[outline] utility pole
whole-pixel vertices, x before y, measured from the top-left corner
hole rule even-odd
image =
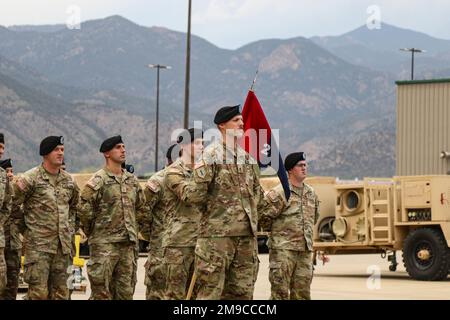
[[[411,52],[412,56],[411,63],[411,80],[414,80],[414,59],[415,53],[422,53],[427,51],[421,49],[415,48],[401,48],[400,50],[402,51]]]
[[[184,113],[184,128],[187,129],[189,125],[189,102],[190,80],[190,61],[191,39],[191,13],[192,1],[188,0],[188,23],[187,34],[186,57],[186,67],[185,90]]]
[[[156,90],[157,88],[156,95],[156,120],[155,145],[155,172],[159,171],[158,170],[158,160],[159,140],[159,93],[160,73],[160,69],[172,69],[170,68],[172,67],[163,65],[157,64],[158,65],[149,64],[148,67],[151,68],[156,68],[157,70],[157,81]]]

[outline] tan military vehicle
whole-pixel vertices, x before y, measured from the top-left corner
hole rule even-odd
[[[362,181],[341,181],[331,178],[311,178],[306,181],[314,187],[321,201],[320,218],[316,226],[314,236],[314,247],[317,252],[331,254],[380,253],[391,261],[390,270],[395,272],[397,265],[395,252],[402,249],[405,268],[411,277],[418,280],[441,280],[447,278],[450,268],[450,176],[436,175],[434,176],[409,176],[389,178],[367,178]],[[276,183],[272,181],[264,183],[264,189]]]

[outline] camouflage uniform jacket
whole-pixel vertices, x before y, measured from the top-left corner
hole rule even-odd
[[[22,247],[22,237],[19,222],[20,224],[20,219],[23,215],[22,206],[15,205],[13,200],[13,205],[11,209],[11,214],[9,218],[4,225],[4,229],[6,246],[8,246],[10,250],[20,250]]]
[[[272,249],[283,249],[299,251],[313,251],[313,234],[314,226],[319,217],[319,200],[312,187],[305,183],[303,189],[303,194],[300,188],[294,187],[290,184],[291,195],[288,202],[286,202],[283,189],[281,184],[272,189],[267,192],[267,202],[271,204],[271,209],[262,211],[261,223],[270,219],[271,225],[269,228],[270,233],[268,246]]]
[[[257,231],[258,207],[262,201],[263,194],[259,179],[259,168],[255,160],[238,145],[235,151],[228,148],[224,142],[220,141],[211,143],[203,152],[203,164],[194,170],[194,179],[198,186],[199,197],[204,199],[205,208],[201,220],[199,237],[256,236]]]
[[[74,179],[66,172],[61,170],[56,180],[54,185],[51,184],[49,175],[42,165],[40,165],[26,172],[18,178],[14,184],[14,188],[13,207],[18,207],[23,204],[23,211],[20,211],[22,217],[16,217],[20,224],[24,224],[25,228],[24,235],[24,245],[29,247],[36,251],[56,254],[60,242],[62,246],[62,250],[64,254],[70,254],[72,251],[72,242],[74,233],[75,225],[76,212],[79,199],[79,189]]]
[[[154,250],[162,248],[162,237],[165,225],[165,211],[168,205],[168,201],[164,185],[164,180],[166,169],[164,169],[157,172],[149,178],[145,186],[144,190],[146,201],[146,210],[141,212],[137,217],[141,235],[149,242],[150,249]]]
[[[89,239],[89,244],[94,244],[120,242],[125,242],[129,241],[138,244],[138,228],[135,216],[146,213],[139,213],[145,210],[145,195],[137,179],[134,175],[122,169],[122,177],[116,176],[105,167],[94,174],[82,190],[79,212],[80,220],[84,230]]]
[[[166,226],[163,238],[163,247],[171,246],[174,247],[195,247],[197,239],[200,220],[202,214],[200,204],[203,200],[201,193],[197,192],[196,185],[193,179],[193,170],[185,165],[181,159],[179,159],[167,168],[164,182],[167,190],[168,205],[166,209]]]
[[[0,168],[0,248],[5,248],[5,238],[4,234],[3,227],[5,223],[8,219],[10,214],[11,207],[12,191],[6,172],[3,168]]]

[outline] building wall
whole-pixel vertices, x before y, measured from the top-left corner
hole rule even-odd
[[[396,157],[396,175],[415,175],[448,174],[450,170],[450,161],[447,159],[441,159],[440,156],[441,151],[450,151],[450,79],[442,79],[444,80],[421,81],[413,81],[397,82],[397,134]]]

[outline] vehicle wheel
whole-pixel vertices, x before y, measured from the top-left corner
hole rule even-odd
[[[411,277],[416,280],[433,281],[442,280],[447,277],[450,266],[450,257],[449,250],[445,238],[439,230],[428,228],[420,228],[410,232],[404,241],[403,252],[403,259],[406,270]]]

